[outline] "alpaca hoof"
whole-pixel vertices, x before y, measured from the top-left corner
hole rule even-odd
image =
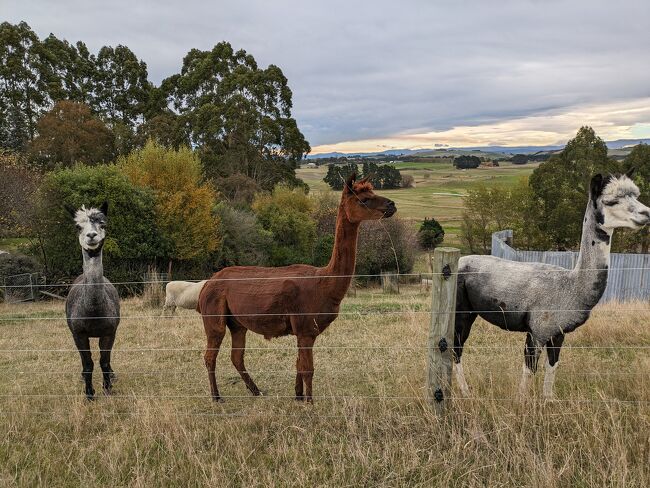
[[[260,390],[256,390],[251,392],[253,395],[254,396],[266,396],[266,393],[264,391]]]
[[[103,388],[103,392],[105,396],[110,396],[114,393],[113,392],[112,388],[108,387],[110,388]]]
[[[225,403],[224,399],[220,397],[214,397],[212,398],[213,402],[218,403]]]
[[[111,371],[109,375],[110,378],[112,383],[116,382],[118,378],[118,377],[115,372]]]
[[[94,392],[91,394],[86,394],[86,400],[90,402],[93,402],[95,400],[94,393]]]
[[[305,398],[303,395],[296,395],[295,399],[293,399],[297,402],[302,402],[306,399]]]

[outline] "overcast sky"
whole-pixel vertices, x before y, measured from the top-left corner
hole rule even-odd
[[[252,54],[260,65],[276,64],[283,70],[294,93],[293,113],[315,152],[334,150],[371,150],[430,147],[436,144],[467,145],[508,145],[564,143],[583,123],[590,123],[604,139],[650,137],[650,0],[530,0],[327,1],[259,0],[218,1],[60,0],[0,0],[0,18],[11,22],[26,21],[42,38],[51,32],[72,42],[83,39],[93,51],[104,45],[126,44],[147,63],[151,80],[157,83],[180,69],[183,56],[192,48],[208,49],[224,39]]]

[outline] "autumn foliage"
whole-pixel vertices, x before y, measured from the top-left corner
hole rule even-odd
[[[170,149],[150,140],[141,150],[137,150],[119,160],[118,165],[134,184],[154,190],[156,205],[156,216],[160,230],[171,243],[173,249],[171,257],[180,260],[194,259],[216,250],[219,246],[218,221],[213,208],[217,197],[216,193],[210,185],[202,181],[201,166],[198,157],[188,147],[177,150]]]

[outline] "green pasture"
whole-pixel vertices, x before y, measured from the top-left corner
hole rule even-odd
[[[404,174],[412,175],[415,180],[415,188],[381,191],[381,194],[390,198],[396,202],[399,216],[413,221],[415,225],[427,217],[435,217],[445,228],[446,235],[445,244],[459,244],[458,235],[463,207],[463,197],[468,191],[480,184],[510,186],[522,178],[526,179],[539,164],[514,165],[506,162],[501,162],[499,167],[483,167],[466,170],[458,170],[453,167],[451,159],[433,162],[401,162],[393,164]],[[312,191],[326,191],[330,187],[322,180],[327,171],[327,165],[316,168],[301,168],[297,170],[297,176],[307,183]]]

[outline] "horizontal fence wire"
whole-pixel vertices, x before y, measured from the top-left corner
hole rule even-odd
[[[639,377],[648,378],[648,374],[641,372],[629,372],[621,371],[605,372],[567,371],[566,369],[561,371],[563,376],[590,377],[588,376],[601,377]],[[120,370],[114,373],[121,375],[143,375],[196,376],[197,374],[204,375],[205,369],[194,371],[154,370]],[[7,373],[15,376],[30,375],[59,376],[78,376],[83,373],[76,371],[51,371],[32,370],[4,371],[0,369],[0,375]],[[372,374],[381,373],[391,374],[396,372],[390,369],[348,368],[344,369],[338,369],[334,372],[319,370],[318,375],[329,376],[333,373],[337,374],[364,373]],[[247,368],[247,372],[255,375],[272,374],[285,374],[290,376],[300,373],[308,373],[311,371],[281,370],[259,370]],[[506,371],[494,369],[486,372],[490,376],[498,375],[501,376],[513,376],[520,377],[522,373],[519,371]],[[484,373],[487,369],[481,366],[481,372]],[[96,373],[101,375],[101,370]],[[240,377],[236,377],[238,382]]]
[[[252,281],[295,280],[324,279],[336,279],[384,277],[419,277],[424,278],[441,275],[450,276],[456,276],[482,274],[488,274],[492,271],[460,271],[449,274],[440,272],[406,273],[360,274],[332,275],[320,275],[298,276],[294,275],[284,276],[258,277],[220,278],[214,278],[188,279],[182,281],[197,283],[202,281],[211,282]],[[542,273],[554,272],[567,273],[599,271],[607,271],[611,273],[622,271],[641,270],[650,270],[648,267],[598,268],[568,269],[559,267],[555,268],[538,270],[534,269],[528,270],[529,274],[537,272]],[[35,285],[31,284],[27,285],[3,285],[2,288],[14,288],[37,287],[49,288],[54,287],[91,286],[102,286],[106,283],[54,283],[56,284]],[[114,282],[110,284],[117,285],[159,284],[171,282],[168,280],[145,280],[141,281],[132,281]]]
[[[385,395],[312,395],[313,401],[340,400],[399,400],[426,401],[426,397],[413,395],[397,395],[393,396]],[[156,395],[152,394],[132,394],[128,393],[123,395],[109,395],[112,400],[166,399],[205,399],[212,400],[212,396],[208,393],[204,394],[169,395],[163,394]],[[579,398],[577,399],[553,399],[553,402],[564,403],[570,403],[619,404],[642,405],[650,404],[650,400],[637,400],[594,398]],[[222,400],[235,400],[244,399],[257,401],[287,399],[295,399],[296,395],[261,395],[256,396],[250,395],[219,395]],[[467,397],[451,396],[446,399],[453,401],[473,401],[522,402],[522,397]],[[2,394],[0,398],[79,398],[81,394],[69,394],[62,393],[58,394]]]
[[[428,310],[390,310],[327,312],[294,312],[258,313],[203,314],[199,312],[195,315],[167,315],[163,314],[147,315],[89,316],[75,317],[71,320],[123,319],[127,320],[146,319],[171,319],[182,320],[194,317],[230,318],[245,317],[277,317],[281,318],[295,316],[335,316],[353,316],[402,315],[410,314],[421,315],[479,314],[517,314],[533,312],[540,313],[584,313],[588,312],[592,314],[625,313],[650,313],[650,308],[627,308],[621,307],[614,310],[605,308],[583,309],[545,309],[525,310],[521,309],[503,310],[436,311]],[[40,316],[36,314],[29,316],[23,315],[17,316],[0,315],[0,322],[41,321],[54,321],[67,320],[66,315],[56,316]]]
[[[278,347],[235,347],[225,346],[218,349],[208,348],[168,348],[164,347],[156,348],[141,348],[87,349],[58,348],[54,349],[41,348],[7,349],[0,349],[0,353],[17,352],[50,352],[111,351],[116,353],[131,352],[148,352],[152,351],[165,352],[192,352],[219,351],[223,349],[239,350],[278,351],[290,350],[293,351],[301,349],[306,350],[360,350],[364,349],[371,350],[402,350],[407,351],[428,350],[427,346],[323,346],[301,347],[296,346]],[[579,346],[563,345],[560,350],[603,350],[612,349],[635,350],[650,350],[650,345],[610,345],[588,346]],[[509,349],[514,350],[521,350],[519,345],[513,344],[511,345],[482,345],[464,346],[462,350],[505,350]]]

